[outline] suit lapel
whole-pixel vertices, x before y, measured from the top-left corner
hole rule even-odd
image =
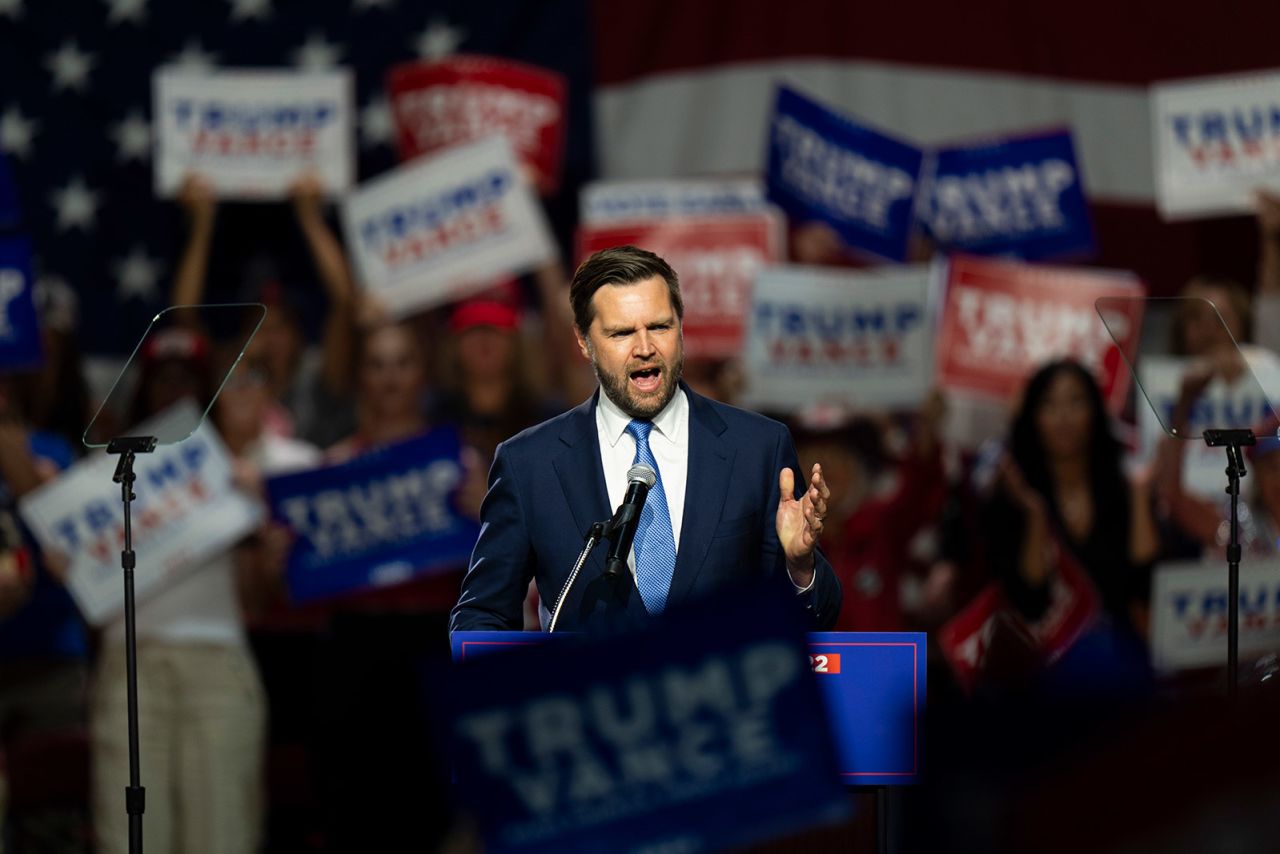
[[[596,397],[593,396],[575,409],[559,435],[566,447],[553,463],[562,489],[571,511],[579,536],[584,536],[592,524],[606,520],[612,515],[604,479],[595,420]]]
[[[721,517],[732,469],[734,453],[721,439],[727,427],[705,399],[693,392],[682,382],[689,404],[689,458],[680,542],[669,600],[673,603],[686,599],[694,588],[696,579],[705,561],[715,529]]]

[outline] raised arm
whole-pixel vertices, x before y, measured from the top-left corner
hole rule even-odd
[[[324,218],[322,207],[323,186],[314,174],[306,174],[291,187],[291,196],[297,220],[307,245],[318,276],[325,290],[329,305],[323,335],[323,379],[329,391],[337,395],[348,393],[351,385],[354,343],[354,328],[355,284],[345,252]]]
[[[179,262],[173,283],[171,297],[171,305],[196,305],[201,303],[205,295],[207,274],[217,208],[217,203],[211,184],[199,174],[189,174],[183,183],[176,198],[186,213],[188,224],[188,237]],[[180,312],[177,319],[189,328],[199,328],[200,320],[194,312]]]

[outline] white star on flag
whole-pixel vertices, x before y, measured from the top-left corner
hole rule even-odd
[[[126,118],[113,127],[111,133],[115,140],[117,147],[118,161],[146,161],[150,156],[152,145],[151,130],[149,124],[138,109],[130,112]]]
[[[415,48],[419,56],[428,59],[439,59],[454,53],[466,38],[465,31],[458,27],[454,27],[444,20],[438,18],[432,20],[426,29],[419,36],[415,44]]]
[[[87,84],[94,62],[92,54],[80,50],[73,41],[68,41],[54,53],[46,56],[45,66],[53,76],[53,88],[55,92],[65,89],[83,91]]]
[[[0,149],[15,157],[24,159],[30,155],[33,138],[39,128],[36,120],[24,118],[17,105],[10,105],[0,117]]]
[[[169,61],[169,65],[186,72],[206,74],[214,71],[217,65],[217,55],[204,50],[198,41],[191,41],[186,44],[181,52],[173,56]]]
[[[152,301],[157,298],[157,283],[161,273],[161,264],[147,255],[145,247],[136,244],[128,255],[114,264],[113,271],[117,281],[117,298],[123,300],[134,298]]]
[[[393,144],[395,132],[392,112],[388,101],[385,96],[377,96],[360,110],[360,130],[363,147],[369,148]]]
[[[144,23],[146,19],[146,0],[106,0],[110,7],[108,18],[108,24],[113,25],[126,21],[131,23],[140,24]]]
[[[21,16],[23,0],[0,0],[0,17],[3,17],[15,20]]]
[[[272,11],[271,6],[271,0],[231,0],[232,8],[231,17],[233,21],[252,20],[263,20],[270,17]]]
[[[138,245],[126,256],[115,262],[112,269],[115,274],[115,295],[118,300],[128,300],[135,297],[139,300],[154,301],[157,296],[156,283],[160,278],[160,263],[147,255],[146,247]]]
[[[96,215],[96,208],[100,203],[96,194],[88,188],[82,177],[78,176],[70,181],[67,186],[52,193],[50,199],[57,212],[57,226],[60,232],[76,228],[87,231],[93,228]]]
[[[338,65],[342,52],[341,46],[328,42],[322,33],[313,32],[302,46],[294,52],[293,57],[294,64],[300,69],[308,71],[321,71],[333,68]]]

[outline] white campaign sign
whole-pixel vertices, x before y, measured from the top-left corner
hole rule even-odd
[[[1211,666],[1225,666],[1227,661],[1228,576],[1225,560],[1221,563],[1171,562],[1158,566],[1154,574],[1151,605],[1151,642],[1154,666],[1162,671]],[[1280,651],[1280,559],[1251,559],[1246,556],[1240,569],[1239,648],[1242,656]]]
[[[1163,83],[1153,86],[1152,115],[1158,208],[1165,220],[1252,212],[1254,191],[1261,186],[1280,191],[1280,71]]]
[[[155,189],[159,196],[174,196],[188,173],[197,173],[210,180],[219,196],[227,198],[264,199],[286,197],[289,186],[307,171],[316,173],[328,193],[347,191],[353,185],[355,164],[352,75],[347,71],[303,72],[272,70],[221,70],[207,74],[162,67],[153,74],[153,110],[155,117]]]
[[[523,181],[509,143],[503,136],[494,136],[421,157],[361,186],[345,202],[342,213],[348,243],[363,285],[380,298],[393,314],[402,315],[463,297],[491,285],[496,278],[528,272],[553,259],[555,250],[542,210],[533,192]]]
[[[918,405],[929,391],[933,370],[928,310],[931,270],[926,264],[869,271],[836,270],[813,267],[787,266],[764,269],[757,277],[745,348],[745,373],[750,379],[745,395],[748,405],[792,411],[816,402],[858,407],[910,407]]]
[[[206,421],[185,440],[136,457],[136,497],[131,514],[133,547],[136,553],[135,590],[140,600],[208,557],[226,549],[255,528],[263,516],[261,506],[232,486],[230,458],[214,429]],[[75,464],[55,480],[27,495],[19,502],[19,512],[43,550],[56,550],[70,557],[68,588],[88,623],[101,626],[113,619],[123,607],[123,585],[120,558],[123,541],[123,512],[120,487],[111,480],[118,458],[97,453]],[[159,435],[164,428],[161,419],[190,424],[200,415],[191,404],[182,404],[139,429],[139,435]]]
[[[580,195],[581,222],[584,226],[679,217],[698,217],[755,213],[769,208],[762,182],[755,179],[680,179],[676,180],[613,180],[592,182],[584,187]]]
[[[1223,449],[1210,447],[1199,437],[1205,429],[1219,428],[1256,427],[1267,418],[1271,410],[1269,400],[1280,400],[1280,358],[1261,348],[1244,344],[1242,348],[1253,376],[1244,376],[1229,387],[1220,378],[1212,381],[1192,410],[1191,437],[1181,441],[1183,456],[1183,486],[1187,491],[1213,500],[1224,499],[1226,457]],[[1138,399],[1139,457],[1145,461],[1153,460],[1159,444],[1167,437],[1164,427],[1170,420],[1178,400],[1182,379],[1189,364],[1188,360],[1170,356],[1146,356],[1137,364],[1138,379],[1147,400]]]

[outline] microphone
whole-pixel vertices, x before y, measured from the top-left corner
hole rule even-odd
[[[639,462],[628,470],[628,488],[624,499],[609,524],[610,547],[608,552],[604,576],[613,579],[628,571],[627,563],[643,506],[649,491],[657,479],[657,474],[652,467]]]

